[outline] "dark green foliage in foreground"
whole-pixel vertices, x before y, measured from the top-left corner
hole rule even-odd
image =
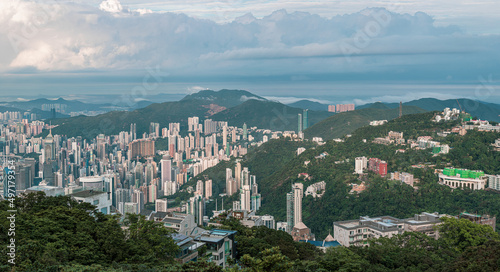
[[[134,266],[141,265],[147,267],[173,263],[173,258],[178,249],[174,242],[169,236],[170,232],[162,226],[146,220],[141,217],[131,216],[126,219],[129,227],[125,232],[118,223],[118,218],[98,212],[95,207],[87,203],[79,203],[67,196],[47,197],[41,193],[30,194],[24,198],[18,198],[15,203],[17,208],[15,237],[17,249],[16,254],[16,264],[18,270],[40,269],[45,270],[49,268],[75,264],[82,265],[97,265],[106,266],[113,263]],[[13,238],[7,236],[8,222],[7,202],[2,202],[0,222],[1,263],[7,263],[6,246],[8,239]]]
[[[173,261],[177,248],[166,229],[162,226],[136,215],[128,215],[122,223],[129,228],[123,231],[115,217],[101,214],[90,204],[76,202],[67,197],[45,197],[42,193],[29,195],[26,199],[17,199],[18,215],[16,215],[16,242],[17,250],[15,271],[106,271],[110,272],[127,271],[204,271],[208,272],[231,271],[497,271],[499,267],[500,236],[488,226],[475,224],[464,219],[443,218],[443,224],[439,226],[440,238],[436,240],[419,233],[406,233],[389,238],[370,240],[368,247],[342,247],[330,248],[324,253],[308,243],[294,242],[291,236],[284,232],[260,227],[246,228],[233,218],[222,219],[223,227],[239,231],[236,236],[238,255],[236,260],[229,259],[227,268],[223,269],[213,263],[208,263],[202,260],[181,265]],[[0,202],[2,210],[0,240],[2,250],[0,271],[14,271],[10,265],[6,265],[7,231],[8,225],[6,213],[8,201]]]

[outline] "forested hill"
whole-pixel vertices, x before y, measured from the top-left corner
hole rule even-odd
[[[462,109],[473,116],[485,120],[500,122],[500,105],[476,100],[462,98],[456,99],[441,100],[433,98],[423,98],[403,103],[403,106],[415,106],[430,111],[441,111],[445,108],[453,108]],[[358,106],[357,109],[374,108],[380,108],[381,104],[387,108],[398,108],[400,103],[387,103],[377,102],[374,103]]]
[[[235,107],[223,111],[211,116],[212,119],[220,121],[228,121],[229,124],[240,127],[245,123],[249,126],[254,126],[261,128],[270,129],[274,131],[297,131],[298,127],[298,113],[304,113],[302,109],[291,107],[278,102],[255,100],[249,100]],[[310,111],[308,113],[308,121],[309,125],[313,125],[330,116],[333,114],[325,111]]]
[[[456,121],[444,123],[437,123],[430,121],[436,112],[407,115],[393,120],[382,126],[369,126],[358,129],[344,142],[328,142],[322,146],[310,146],[309,142],[290,142],[285,139],[270,141],[257,148],[251,150],[242,162],[243,167],[249,167],[250,172],[256,175],[262,197],[262,207],[259,213],[275,215],[277,221],[286,220],[286,193],[290,191],[290,185],[295,182],[304,183],[304,188],[313,183],[321,181],[326,181],[326,192],[322,198],[316,199],[309,196],[303,198],[303,222],[322,240],[331,230],[333,221],[355,219],[365,215],[377,216],[388,215],[400,218],[407,218],[421,212],[435,212],[446,213],[455,215],[463,211],[470,211],[495,215],[500,211],[500,194],[488,191],[452,190],[448,187],[437,184],[437,177],[434,173],[434,169],[441,169],[447,166],[483,170],[488,174],[500,174],[500,152],[493,151],[491,144],[500,137],[500,133],[470,131],[464,136],[452,135],[445,138],[437,136],[437,133],[457,125]],[[369,173],[367,179],[368,190],[358,195],[349,194],[351,183],[360,183],[358,176],[354,174],[354,159],[360,156],[375,157],[388,161],[388,172],[400,171],[409,172],[421,181],[417,190],[398,181],[391,181]],[[420,150],[408,149],[403,153],[395,151],[407,147],[392,145],[388,146],[370,143],[374,137],[386,136],[390,130],[403,132],[405,139],[415,139],[419,136],[431,136],[442,143],[451,145],[450,153],[433,157],[430,150]],[[220,193],[225,190],[224,172],[213,180]],[[295,152],[299,146],[307,147],[306,151],[298,157]],[[297,177],[299,173],[308,173],[313,179],[307,180]],[[216,174],[210,169],[199,176],[207,175],[211,178]],[[223,200],[228,207],[235,198]],[[228,164],[217,171],[224,171],[226,166],[234,168],[234,164]],[[324,152],[329,154],[323,158],[314,158]],[[413,168],[418,164],[433,167]],[[276,156],[286,158],[277,160]]]
[[[357,129],[369,125],[369,121],[378,120],[391,120],[399,116],[399,109],[391,109],[387,108],[382,104],[377,104],[384,107],[380,108],[374,105],[374,108],[369,108],[346,112],[336,114],[312,126],[305,130],[305,136],[310,139],[313,137],[321,137],[325,140],[339,138],[351,133]],[[410,114],[421,113],[426,112],[426,110],[413,106],[403,106],[403,115]]]
[[[100,134],[115,135],[122,131],[130,131],[130,123],[136,123],[137,134],[149,133],[149,126],[151,122],[159,123],[161,127],[167,127],[170,122],[179,122],[182,128],[186,128],[188,118],[192,116],[198,116],[201,123],[206,117],[219,121],[227,121],[230,126],[242,127],[243,123],[247,123],[248,127],[255,126],[263,129],[282,130],[297,130],[297,121],[298,113],[303,113],[302,109],[290,107],[280,103],[269,101],[245,91],[235,90],[222,90],[218,92],[206,91],[189,95],[179,101],[152,104],[146,107],[132,111],[115,111],[92,117],[84,116],[55,120],[51,123],[58,126],[53,129],[53,133],[73,137],[81,136],[87,139],[93,138]],[[324,112],[309,111],[309,124],[314,124],[332,115],[332,113]],[[49,132],[46,131],[39,136],[45,137]]]

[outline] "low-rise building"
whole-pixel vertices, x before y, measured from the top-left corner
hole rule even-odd
[[[227,258],[230,257],[234,259],[236,256],[236,248],[234,238],[237,231],[222,230],[218,229],[204,231],[192,237],[196,242],[202,242],[206,244],[207,250],[207,255],[210,255],[209,261],[213,262],[222,267],[225,268],[227,264]]]
[[[310,195],[314,197],[314,198],[318,197],[322,197],[322,196],[324,193],[326,186],[326,185],[325,181],[321,181],[313,184],[307,187],[305,194],[306,196]]]
[[[295,225],[290,233],[294,241],[306,240],[315,240],[314,235],[315,234],[312,234],[310,229],[302,222],[299,222],[299,223]]]
[[[86,191],[82,191],[71,194],[70,196],[74,199],[79,202],[84,202],[89,203],[95,206],[99,212],[101,212],[105,214],[110,214],[112,205],[109,193],[104,192],[95,190],[84,190]]]
[[[198,248],[204,245],[204,243],[199,243],[194,241],[194,239],[185,235],[177,233],[173,233],[172,237],[174,241],[179,247],[179,251],[176,255],[175,260],[181,264],[183,264],[192,261],[197,261],[198,257]]]
[[[464,212],[459,215],[455,218],[462,219],[466,219],[471,221],[477,224],[488,225],[492,227],[495,232],[496,228],[496,218],[495,216],[487,215],[472,214],[465,212]]]
[[[436,213],[428,213],[424,212],[420,214],[415,214],[413,218],[409,218],[404,220],[404,231],[416,232],[420,232],[425,234],[430,237],[437,239],[439,237],[438,232],[435,226],[442,223],[441,222],[440,218],[447,215]]]
[[[371,218],[367,216],[363,216],[356,220],[351,220],[334,222],[334,237],[341,245],[346,246],[357,245],[355,246],[367,245],[370,238],[391,237],[408,231],[413,232],[420,232],[437,239],[439,236],[435,226],[441,223],[440,218],[447,215],[435,213],[424,213],[414,215],[414,217],[405,219],[400,219],[389,216],[384,216],[375,218]]]
[[[368,216],[363,216],[359,218],[361,219],[333,222],[334,230],[334,238],[342,245],[347,247],[353,245],[357,246],[366,245],[369,238],[391,237],[402,233],[404,229],[404,224],[402,220],[389,216],[384,216],[375,218],[371,218]]]
[[[481,190],[485,189],[488,178],[483,171],[474,171],[465,169],[445,168],[439,175],[439,183],[453,188],[469,188],[473,190]]]

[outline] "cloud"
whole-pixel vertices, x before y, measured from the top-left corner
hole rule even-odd
[[[99,5],[99,9],[107,12],[114,13],[118,13],[123,11],[124,10],[121,4],[118,0],[106,0],[100,3],[102,4]]]
[[[378,102],[394,103],[403,102],[407,102],[424,98],[428,98],[430,97],[435,98],[441,100],[464,98],[464,96],[455,95],[446,93],[426,92],[411,92],[413,93],[408,93],[401,95],[386,95],[382,96],[372,97],[368,99],[354,99],[354,103],[357,105],[361,105]]]
[[[263,99],[256,97],[253,96],[249,97],[245,95],[243,95],[240,97],[240,101],[247,101],[252,99],[256,100],[265,101],[265,99]]]
[[[500,39],[497,35],[472,35],[457,26],[438,25],[432,16],[422,12],[412,14],[392,12],[386,9],[376,8],[364,9],[358,12],[332,16],[322,16],[306,12],[289,12],[282,9],[256,17],[248,11],[242,1],[231,7],[226,7],[233,2],[214,2],[206,10],[222,12],[232,8],[245,13],[226,24],[179,13],[152,10],[157,6],[152,2],[146,2],[141,5],[128,1],[109,0],[94,2],[95,6],[73,3],[48,4],[31,1],[3,1],[0,5],[0,72],[23,71],[56,72],[79,71],[135,71],[158,66],[176,76],[213,78],[217,77],[282,76],[299,80],[313,80],[315,75],[371,74],[372,78],[380,75],[433,78],[439,76],[457,78],[473,73],[487,74],[498,70],[499,51],[495,51]],[[320,1],[313,3],[292,2],[296,10],[302,5],[318,9],[326,3]],[[192,2],[190,13],[207,1],[200,0]],[[284,3],[261,2],[268,8],[277,8]]]
[[[196,93],[203,90],[207,90],[209,89],[204,87],[198,86],[191,86],[193,87],[189,87],[186,89],[186,93],[189,94],[191,94]]]
[[[288,96],[264,96],[264,98],[265,98],[272,101],[277,101],[284,104],[289,104],[297,102],[301,100],[307,100],[323,104],[332,104],[332,102],[328,100],[313,98],[311,97],[303,98]]]

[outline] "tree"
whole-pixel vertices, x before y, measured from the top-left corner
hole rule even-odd
[[[254,258],[247,254],[243,256],[240,260],[243,266],[248,268],[252,271],[268,271],[285,272],[289,271],[292,267],[293,263],[288,260],[290,259],[281,253],[278,247],[273,247],[263,251],[260,258]]]
[[[127,215],[130,225],[126,232],[127,239],[126,243],[131,252],[130,251],[131,258],[127,261],[131,263],[150,264],[168,263],[172,261],[179,249],[171,236],[172,232],[159,223],[153,221],[145,220],[144,216],[132,214]]]
[[[325,255],[318,260],[319,267],[319,271],[366,271],[369,263],[358,255],[353,252],[348,248],[342,247],[337,247],[333,248],[328,248]]]
[[[447,246],[455,249],[460,252],[463,252],[466,248],[480,246],[491,240],[498,241],[500,240],[500,236],[488,225],[477,224],[465,219],[458,219],[450,217],[442,217],[443,224],[439,225],[440,240]]]

